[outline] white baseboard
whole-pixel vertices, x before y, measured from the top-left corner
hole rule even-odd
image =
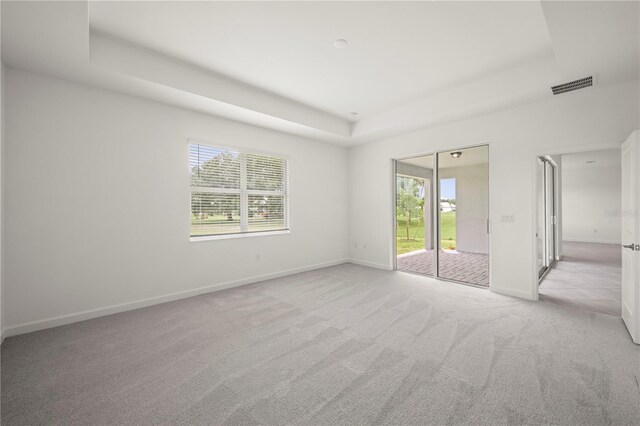
[[[14,336],[27,333],[109,315],[191,297],[258,282],[332,266],[351,262],[347,259],[339,259],[337,260],[266,274],[236,280],[169,294],[116,305],[109,306],[56,317],[19,324],[5,328],[2,332],[2,341],[6,337]]]
[[[537,300],[531,292],[519,290],[509,289],[511,288],[497,287],[492,285],[490,287],[490,291],[503,295],[521,298],[528,300],[536,301]]]
[[[374,268],[379,269],[386,270],[390,271],[393,268],[388,265],[372,262],[365,261],[351,258],[352,259],[347,259],[347,263],[352,263],[358,265]]]
[[[591,243],[612,244],[621,244],[621,242],[617,241],[609,241],[605,240],[605,241],[601,240],[587,239],[577,239],[571,238],[569,239],[563,239],[563,242],[570,242]]]
[[[640,321],[632,315],[631,310],[627,304],[623,300],[622,307],[622,319],[626,326],[626,328],[629,333],[630,337],[635,344],[640,345]],[[636,328],[636,330],[633,329]]]

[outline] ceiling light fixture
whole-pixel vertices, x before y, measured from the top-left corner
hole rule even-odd
[[[588,164],[592,164],[596,162],[595,160],[590,160],[585,162]]]
[[[456,159],[461,157],[462,156],[462,152],[458,151],[454,152],[451,152],[450,155],[454,158]]]
[[[342,39],[338,39],[334,41],[334,46],[339,49],[344,48],[346,47],[348,43],[346,40]]]
[[[358,116],[358,112],[351,112],[350,115],[354,117],[357,117]]]

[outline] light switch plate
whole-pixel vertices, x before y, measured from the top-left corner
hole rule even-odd
[[[515,216],[512,214],[508,214],[506,215],[501,215],[500,222],[503,223],[515,223]]]

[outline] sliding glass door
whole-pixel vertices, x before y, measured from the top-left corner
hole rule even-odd
[[[395,220],[396,270],[433,276],[448,280],[483,286],[489,286],[489,213],[488,146],[475,147],[443,152],[396,161],[395,186]]]
[[[546,197],[545,178],[546,168],[544,158],[538,158],[536,168],[536,187],[537,191],[536,196],[537,205],[536,220],[536,233],[537,251],[536,258],[538,273],[539,277],[543,275],[547,268],[546,253],[546,206],[545,201]]]
[[[536,233],[538,274],[541,279],[557,259],[556,247],[557,233],[556,174],[556,165],[550,157],[541,157],[537,158],[536,173],[537,224]]]

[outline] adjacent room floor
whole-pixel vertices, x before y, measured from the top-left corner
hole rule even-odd
[[[539,289],[541,300],[561,306],[573,306],[582,308],[592,312],[621,317],[621,250],[620,245],[614,244],[563,242],[563,257],[542,281]]]
[[[484,286],[489,286],[489,258],[487,254],[452,251],[440,251],[440,275],[445,278],[458,281]],[[420,250],[400,255],[397,258],[397,268],[399,271],[423,274],[433,276],[435,273],[434,250]]]
[[[346,264],[6,339],[2,347],[2,424],[38,424],[444,424],[640,424],[638,362],[640,347],[633,344],[619,318],[547,300],[537,303],[500,295],[474,287],[439,282],[430,278]]]

